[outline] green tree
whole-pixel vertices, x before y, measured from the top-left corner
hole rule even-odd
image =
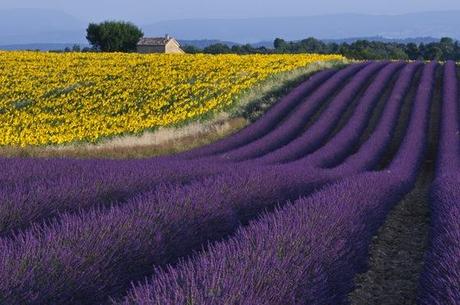
[[[442,56],[444,60],[455,59],[455,41],[451,38],[448,37],[444,37],[440,39],[439,47],[444,55]]]
[[[202,52],[203,51],[199,48],[192,45],[187,45],[182,47],[183,51],[188,54],[194,54]]]
[[[426,60],[442,60],[443,58],[443,52],[441,48],[439,43],[429,43],[424,46],[423,54],[423,58]]]
[[[327,49],[327,45],[323,42],[319,40],[312,37],[309,37],[309,38],[302,40],[298,43],[300,48],[299,52],[318,53],[326,53],[328,48]]]
[[[409,59],[414,60],[415,60],[419,59],[420,55],[420,51],[418,45],[414,43],[408,43],[406,46],[405,51],[409,58]]]
[[[131,23],[119,21],[106,21],[98,24],[94,23],[90,23],[87,29],[87,39],[94,49],[105,52],[130,52],[135,51],[139,39],[143,37],[143,32],[138,27]]]
[[[287,45],[286,41],[280,38],[276,38],[274,41],[274,48],[278,51],[285,51],[287,47]]]
[[[221,43],[218,43],[210,45],[209,46],[203,49],[204,54],[205,53],[212,54],[226,54],[231,53],[231,49],[228,45]]]

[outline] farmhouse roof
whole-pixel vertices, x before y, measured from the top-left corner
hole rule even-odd
[[[165,46],[169,41],[174,40],[176,40],[174,38],[167,36],[163,37],[144,37],[140,39],[137,45],[142,46]]]

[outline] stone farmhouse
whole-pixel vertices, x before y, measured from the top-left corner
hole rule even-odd
[[[179,42],[174,38],[169,36],[168,34],[163,37],[154,37],[156,38],[149,37],[145,37],[140,39],[137,45],[137,49],[138,53],[159,53],[176,54],[180,54],[185,53],[181,48]]]

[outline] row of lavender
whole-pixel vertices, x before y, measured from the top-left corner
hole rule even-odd
[[[124,202],[136,195],[151,191],[165,183],[174,184],[187,184],[195,180],[230,171],[237,171],[238,167],[234,164],[226,165],[221,162],[211,162],[204,160],[184,161],[180,158],[166,157],[148,160],[113,161],[91,160],[31,160],[23,159],[13,160],[5,159],[0,161],[0,190],[1,194],[0,215],[0,236],[9,234],[16,230],[25,228],[32,223],[56,217],[63,212],[70,212],[102,205],[107,206]],[[258,122],[231,138],[230,144],[223,147],[227,149],[248,144],[253,140],[264,135],[270,131],[270,127],[286,115],[287,109],[308,103],[302,103],[321,83],[326,82],[319,88],[323,93],[323,99],[337,90],[341,84],[365,66],[354,65],[339,72],[327,71],[317,74],[286,97],[272,110]]]
[[[266,216],[242,229],[230,240],[212,245],[208,251],[190,260],[182,262],[175,267],[159,270],[151,280],[134,288],[121,304],[262,304],[347,304],[347,295],[353,287],[353,276],[365,268],[368,247],[373,235],[384,220],[389,210],[413,187],[424,153],[436,64],[428,64],[424,69],[407,133],[396,156],[386,170],[358,174],[340,181],[309,197],[300,199],[284,208]]]
[[[460,256],[460,131],[459,127],[460,115],[458,84],[455,63],[448,61],[444,74],[443,104],[442,111],[442,122],[440,128],[440,135],[438,157],[434,182],[431,191],[432,223],[430,248],[426,257],[425,269],[422,275],[419,296],[419,305],[453,305],[460,304],[460,266],[459,262]]]
[[[248,168],[203,161],[187,161],[190,165],[185,169],[173,171],[166,165],[181,164],[179,160],[170,160],[163,163],[152,161],[130,161],[123,166],[109,161],[91,164],[101,171],[90,171],[87,178],[78,170],[80,165],[75,161],[59,164],[70,169],[75,167],[83,182],[89,182],[96,172],[100,175],[111,174],[106,169],[121,168],[125,173],[133,173],[124,180],[115,175],[114,182],[107,184],[115,189],[118,183],[127,183],[126,192],[132,191],[136,183],[144,183],[145,190],[133,198],[108,207],[97,204],[104,201],[94,195],[97,185],[88,183],[75,188],[81,192],[81,186],[86,187],[81,194],[71,192],[72,188],[64,189],[64,196],[32,175],[26,183],[12,186],[10,203],[14,202],[15,192],[21,187],[40,190],[34,192],[44,196],[30,196],[20,204],[3,205],[4,211],[9,211],[10,226],[3,231],[7,236],[0,241],[0,262],[2,278],[0,285],[2,301],[11,303],[50,304],[73,302],[91,304],[106,301],[108,296],[116,296],[123,292],[131,282],[153,272],[153,266],[163,266],[189,254],[209,241],[220,239],[236,231],[241,224],[245,224],[261,212],[272,209],[279,203],[305,195],[324,184],[337,179],[326,174],[319,175],[308,172],[299,167],[277,166]],[[367,76],[383,66],[379,64],[353,66],[337,73],[332,79],[335,85],[363,68]],[[191,182],[160,184],[168,170],[182,179],[188,171],[193,175],[202,170],[202,175],[210,178],[203,180],[190,176]],[[53,212],[58,216],[56,221],[52,221],[48,224],[37,223],[14,235],[8,234],[13,226],[27,226],[30,222],[47,216]],[[142,163],[161,168],[136,177]],[[68,178],[54,174],[58,182]],[[332,89],[328,80],[322,87]],[[106,194],[105,184],[101,184],[102,194]],[[350,82],[363,84],[362,78]],[[214,172],[216,177],[208,177]],[[12,178],[5,176],[4,181]],[[226,172],[220,176],[219,171]]]
[[[228,164],[202,159],[184,162],[174,157],[141,161],[126,161],[122,162],[106,161],[47,160],[42,162],[27,160],[19,160],[12,165],[10,160],[0,163],[3,175],[0,179],[0,185],[3,201],[0,207],[0,235],[6,235],[19,229],[27,228],[32,223],[58,217],[62,213],[88,209],[95,206],[108,206],[125,202],[133,196],[154,190],[163,184],[186,184],[195,180],[235,170],[244,164]],[[343,140],[348,138],[350,143],[359,136],[369,116],[369,110],[390,77],[402,65],[397,63],[384,67],[358,104],[366,107],[356,112],[355,117],[361,116],[361,128],[356,131],[354,118],[348,122],[347,129],[336,136],[329,147],[335,147],[334,156],[324,156],[321,160],[328,161],[336,159],[337,153],[344,157],[353,143],[344,146]],[[334,91],[338,85],[364,66],[357,65],[339,72],[321,86],[308,98],[308,102],[300,103],[296,91],[279,103],[283,105],[296,101],[301,107],[308,106],[308,115],[297,109],[294,114],[297,121],[306,120],[311,116],[311,104],[318,104]],[[363,86],[365,78],[383,65],[374,64],[361,71],[335,98],[328,110],[338,116],[346,103],[351,99],[357,88]],[[322,120],[314,125],[312,132],[305,132],[303,136],[314,138],[313,142],[297,141],[280,148],[289,154],[302,152],[306,154],[306,148],[311,151],[328,137],[326,132],[332,124],[327,120]],[[272,146],[275,150],[285,141],[278,139],[289,138],[302,127],[298,123],[293,129],[291,117],[273,131],[242,147],[250,147],[256,142],[276,143]],[[248,139],[247,135],[257,134],[249,131],[254,127],[251,126],[230,139]],[[266,126],[273,121],[273,116],[269,115],[254,124]],[[323,81],[321,73],[305,84],[317,85],[318,80]],[[409,84],[406,79],[412,74],[407,71],[400,83],[407,88]],[[394,93],[397,100],[405,88]],[[324,149],[318,149],[315,154],[322,157]],[[243,167],[251,166],[254,162],[246,162]],[[233,144],[245,141],[229,141]],[[324,75],[329,76],[331,71],[326,71]],[[406,70],[414,70],[414,65]]]
[[[334,74],[329,71],[318,74],[274,107],[281,115],[272,110],[261,120],[234,136],[210,146],[177,156],[143,161],[114,162],[46,161],[37,166],[54,177],[46,180],[30,175],[27,180],[12,186],[18,180],[7,175],[0,176],[0,184],[10,200],[4,204],[8,221],[0,232],[6,236],[0,239],[0,303],[25,304],[97,304],[122,295],[130,283],[152,274],[155,268],[175,263],[208,243],[237,233],[228,241],[214,245],[191,261],[180,263],[178,267],[160,271],[147,283],[134,289],[124,302],[144,304],[232,303],[247,304],[280,304],[283,296],[293,304],[314,297],[311,302],[340,304],[351,287],[353,275],[364,267],[368,242],[389,210],[412,186],[423,155],[435,64],[425,64],[406,137],[391,165],[383,172],[364,172],[374,170],[388,146],[401,109],[401,103],[420,64],[375,63],[352,66]],[[371,111],[383,89],[398,71],[398,78],[375,130],[355,154],[353,149],[369,120]],[[310,118],[315,111],[310,109],[329,98],[329,106],[308,130],[303,131],[300,122],[294,129],[290,122],[297,114],[299,122]],[[357,95],[361,96],[353,114],[338,133],[333,135],[331,121],[337,122],[347,103]],[[77,172],[74,179],[53,171],[46,162]],[[279,206],[278,210],[240,230],[263,211],[270,211]],[[307,195],[325,185],[323,190],[283,207],[278,205]],[[344,160],[338,167],[331,169],[321,167],[338,159]],[[13,204],[17,190],[24,199],[20,205]],[[66,195],[59,194],[58,185],[64,181]],[[295,110],[290,112],[277,105],[288,105]],[[47,225],[38,221],[57,217]],[[273,287],[280,287],[280,293],[273,296]],[[10,176],[16,175],[5,163],[0,165],[10,170]],[[262,155],[253,149],[265,147]],[[15,167],[26,167],[27,159]],[[338,256],[326,254],[334,248]],[[367,88],[366,83],[369,78],[375,78]],[[237,265],[242,258],[249,263]],[[100,183],[90,183],[95,176]],[[339,85],[351,77],[343,88]],[[286,121],[275,123],[287,115]],[[259,126],[273,127],[271,131]]]

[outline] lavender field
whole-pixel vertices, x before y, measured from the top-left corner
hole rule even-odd
[[[340,69],[318,72],[281,99],[258,120],[235,134],[209,145],[174,155],[141,160],[0,159],[0,304],[13,305],[71,304],[166,305],[277,305],[404,304],[441,305],[460,304],[460,97],[459,92],[460,72],[455,63],[389,62],[376,61],[353,64]],[[378,244],[400,205],[410,202],[419,204],[429,217],[418,227],[408,219],[401,225],[410,231],[408,241],[420,239],[419,248],[409,247],[409,254],[387,245],[380,249]],[[373,252],[398,253],[387,269],[371,274],[378,264]],[[371,278],[390,278],[399,271],[398,261],[411,256],[402,265],[409,269],[389,284]],[[368,295],[363,287],[371,284],[375,286]],[[428,196],[413,196],[414,192],[426,192]]]

